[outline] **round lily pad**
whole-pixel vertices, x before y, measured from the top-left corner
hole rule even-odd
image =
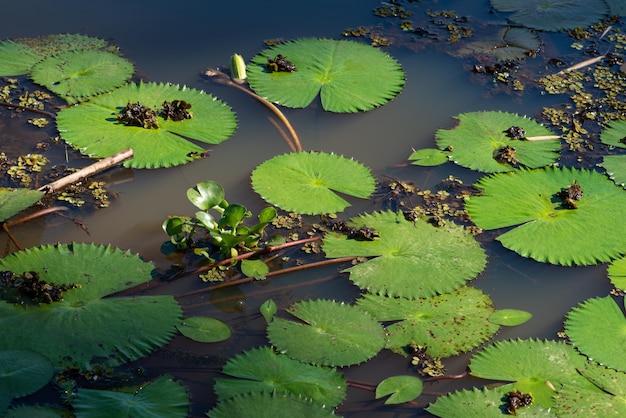
[[[126,85],[110,93],[101,95],[87,102],[63,109],[57,116],[57,126],[63,138],[71,145],[83,153],[93,157],[106,157],[128,148],[133,148],[134,158],[125,162],[124,166],[136,168],[150,168],[167,167],[184,164],[198,158],[205,150],[186,138],[205,143],[214,144],[220,143],[232,135],[236,127],[235,115],[229,107],[212,96],[201,91],[168,84],[141,83]],[[126,105],[140,103],[145,108],[153,111],[158,126],[128,126],[118,119]],[[176,101],[188,104],[193,117],[182,120],[164,119],[159,112],[167,100],[170,104]]]
[[[269,202],[287,211],[292,211],[304,214],[316,214],[340,212],[350,205],[344,198],[340,197],[337,193],[363,198],[367,198],[375,189],[375,180],[369,169],[357,161],[334,154],[319,152],[296,152],[277,156],[259,165],[252,173],[252,185],[255,191]]]
[[[379,234],[379,238],[369,241],[350,239],[345,235],[334,232],[330,232],[325,235],[322,248],[328,258],[337,258],[351,256],[372,257],[371,259],[344,270],[350,273],[350,279],[359,287],[373,293],[410,298],[428,297],[440,293],[452,292],[479,274],[486,266],[486,256],[484,251],[472,236],[460,226],[451,223],[439,228],[422,219],[412,222],[408,221],[400,214],[390,211],[360,215],[350,220],[350,226],[372,228]]]
[[[31,77],[35,82],[44,86],[66,100],[70,104],[85,100],[92,96],[110,91],[124,84],[133,74],[134,68],[131,63],[118,55],[110,52],[97,50],[72,51],[50,56],[34,65],[31,71]]]
[[[0,188],[0,222],[2,222],[23,210],[33,205],[37,202],[44,196],[43,192],[37,190],[27,189]]]
[[[559,139],[549,129],[529,118],[510,113],[497,111],[463,113],[455,117],[460,123],[453,129],[441,129],[436,132],[436,139],[438,147],[442,150],[451,150],[449,159],[464,167],[488,173],[512,171],[516,167],[536,168],[555,163],[558,158],[561,147]],[[506,132],[512,128],[520,128],[523,133],[522,138],[517,139]],[[555,139],[543,140],[527,140],[523,138],[532,137],[547,137]]]
[[[232,332],[229,326],[223,322],[214,318],[208,317],[197,317],[199,316],[186,318],[177,327],[181,334],[195,341],[209,343],[222,341],[228,339],[231,335]]]
[[[398,404],[408,402],[418,397],[421,393],[423,388],[423,384],[422,380],[415,376],[407,375],[401,376],[393,376],[385,379],[377,385],[375,394],[377,399],[390,395],[384,404]]]
[[[318,365],[337,366],[347,366],[361,363],[373,357],[385,346],[385,335],[383,329],[378,322],[367,313],[353,306],[328,300],[305,300],[292,305],[287,311],[300,320],[298,322],[277,317],[268,325],[268,337],[272,344],[280,351],[293,358],[301,361]]]
[[[527,257],[543,262],[564,265],[591,265],[617,258],[626,251],[626,200],[626,191],[616,185],[605,176],[595,171],[550,167],[537,170],[521,170],[484,177],[476,185],[484,190],[482,195],[471,197],[466,204],[466,208],[474,223],[487,230],[514,227],[497,238],[503,246]],[[562,198],[572,187],[580,187],[581,193],[579,200]]]
[[[351,41],[310,38],[305,38],[280,44],[261,52],[253,58],[247,69],[248,80],[253,90],[262,97],[287,107],[300,108],[307,106],[320,94],[323,109],[333,112],[355,112],[369,110],[386,103],[397,95],[403,88],[405,81],[404,74],[398,62],[383,52],[371,46]],[[295,66],[295,71],[274,71],[268,67],[268,59],[274,60],[280,55]]]
[[[430,148],[426,149],[422,149],[414,151],[409,157],[412,162],[412,164],[420,166],[437,166],[442,164],[448,161],[448,154],[445,152],[438,149],[433,149]]]
[[[21,397],[35,392],[48,383],[51,379],[54,373],[54,369],[52,364],[48,358],[37,352],[30,350],[0,350],[0,385],[8,395],[11,398]]]
[[[532,314],[526,311],[519,310],[513,309],[502,309],[494,312],[489,316],[488,320],[493,323],[498,325],[505,326],[516,326],[522,324],[526,322],[532,318]]]
[[[578,350],[600,364],[626,372],[626,357],[625,353],[626,341],[626,319],[621,309],[611,297],[606,297],[589,299],[570,311],[567,316],[565,323],[565,330],[573,344]]]

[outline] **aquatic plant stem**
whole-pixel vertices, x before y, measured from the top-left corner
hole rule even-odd
[[[271,102],[248,89],[232,81],[228,75],[216,69],[209,68],[204,73],[204,75],[214,78],[218,82],[239,89],[259,101],[274,113],[285,126],[293,138],[294,146],[297,151],[302,151],[302,147],[298,136],[290,123],[283,113]]]
[[[9,107],[18,109],[35,113],[43,115],[48,117],[52,119],[56,119],[56,114],[38,109],[28,107],[20,105],[7,102],[0,102],[0,106]]]
[[[2,222],[2,227],[4,231],[15,246],[19,250],[23,250],[23,248],[12,233],[9,228],[11,226],[17,225],[31,220],[51,213],[67,210],[67,208],[63,207],[54,207],[41,210],[13,221]]]

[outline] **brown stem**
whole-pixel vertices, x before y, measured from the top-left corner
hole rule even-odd
[[[38,109],[28,107],[16,104],[5,102],[0,102],[0,106],[2,106],[14,108],[39,114],[55,119],[56,115],[52,113]]]
[[[269,122],[274,126],[279,133],[285,140],[292,152],[296,152],[297,151],[295,147],[295,146],[287,135],[287,134],[284,130],[272,117],[268,117]]]
[[[3,224],[7,227],[9,227],[24,223],[33,219],[55,212],[69,210],[65,207],[52,207],[50,208],[43,209],[23,217],[12,221],[8,221]]]
[[[2,226],[3,229],[9,238],[13,243],[18,250],[23,250],[23,248],[19,243],[12,233],[10,231],[6,223],[3,223]]]
[[[133,157],[133,153],[132,149],[128,148],[109,157],[100,160],[80,170],[60,179],[39,188],[38,190],[48,193],[54,192],[83,179],[94,175],[124,161]]]
[[[458,374],[454,375],[450,375],[436,376],[428,378],[423,379],[424,382],[428,382],[435,381],[451,379],[461,379],[467,377],[468,374],[466,370],[465,372]]]
[[[207,69],[204,74],[209,77],[216,77],[216,81],[238,89],[244,92],[259,101],[273,112],[281,121],[286,127],[293,138],[295,145],[296,151],[302,151],[302,147],[299,138],[297,134],[288,120],[284,115],[273,103],[240,85],[230,80],[230,78],[224,73],[215,69]]]

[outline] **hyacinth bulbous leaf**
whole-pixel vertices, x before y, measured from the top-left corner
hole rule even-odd
[[[254,190],[267,201],[287,211],[292,211],[302,214],[317,214],[341,212],[351,204],[336,193],[340,193],[360,198],[367,198],[375,189],[375,179],[368,168],[356,161],[332,153],[314,152],[296,152],[277,156],[261,164],[253,171],[251,179]]]
[[[428,297],[440,293],[452,292],[477,276],[486,266],[486,256],[484,251],[472,236],[461,227],[451,223],[439,228],[422,219],[412,222],[406,220],[403,216],[391,211],[360,215],[350,220],[349,225],[358,228],[363,226],[376,230],[380,237],[372,241],[366,241],[347,239],[346,235],[330,232],[325,235],[322,248],[328,258],[336,258],[350,256],[374,257],[370,260],[344,270],[350,273],[350,280],[364,290],[385,295],[412,298]]]
[[[297,396],[290,393],[270,392],[255,392],[248,394],[238,395],[220,402],[211,410],[206,414],[211,418],[224,418],[243,417],[266,418],[289,418],[296,417],[319,418],[331,418],[336,417],[333,411],[322,406],[301,395]]]
[[[237,395],[243,395],[247,393],[262,392],[290,393],[303,396],[318,404],[333,408],[343,401],[346,395],[346,382],[342,374],[331,368],[314,366],[293,359],[283,354],[276,353],[269,347],[262,347],[245,352],[230,359],[223,368],[223,373],[238,379],[226,378],[216,378],[214,389],[220,399],[225,400]]]
[[[267,326],[268,337],[271,343],[281,352],[296,360],[313,364],[327,366],[348,366],[361,363],[375,356],[385,346],[385,335],[382,326],[371,316],[362,310],[350,305],[327,300],[305,300],[294,304],[286,310],[300,321],[298,322],[277,317]]]
[[[37,190],[25,189],[0,188],[0,222],[2,222],[23,210],[33,205],[37,202],[44,196],[43,192]]]
[[[435,402],[429,405],[426,409],[429,413],[442,418],[501,418],[507,415],[503,412],[506,407],[505,399],[508,393],[514,390],[514,384],[509,384],[490,389],[482,389],[472,388],[471,390],[463,389],[437,398]],[[515,412],[515,416],[519,417],[534,418],[554,418],[557,416],[548,409],[544,408],[534,402],[533,404],[519,408]]]
[[[447,357],[471,350],[492,337],[500,327],[488,320],[494,310],[491,299],[481,291],[471,287],[462,287],[454,292],[423,299],[408,299],[366,294],[357,300],[356,306],[364,310],[380,321],[397,321],[387,327],[387,348],[400,352],[412,343],[427,347],[427,353],[434,357]]]
[[[310,38],[306,38],[280,44],[261,52],[253,58],[247,69],[248,80],[253,90],[262,97],[287,107],[300,108],[307,106],[320,94],[323,109],[333,112],[351,112],[366,111],[385,104],[396,96],[403,88],[405,81],[404,74],[398,62],[383,52],[371,46],[351,41]],[[296,65],[296,72],[273,71],[267,70],[268,58],[274,59],[279,55]]]
[[[31,77],[36,83],[44,86],[64,99],[71,104],[89,99],[90,97],[110,91],[124,84],[133,75],[134,67],[130,62],[114,53],[100,50],[80,50],[67,52],[56,55],[52,55],[35,64],[31,70]]]
[[[97,157],[106,157],[128,148],[133,148],[134,158],[125,162],[124,166],[136,168],[150,168],[167,167],[184,164],[198,158],[205,150],[186,138],[205,143],[214,144],[220,143],[232,135],[236,127],[236,118],[230,107],[210,95],[198,90],[173,85],[142,82],[138,84],[128,84],[112,92],[98,96],[87,102],[63,109],[57,116],[57,125],[62,136],[68,143],[88,156]],[[147,128],[136,126],[127,126],[116,118],[127,104],[140,103],[146,107],[156,111],[162,107],[165,101],[171,103],[176,100],[183,101],[190,105],[191,118],[178,121],[157,116],[158,128]]]
[[[550,167],[537,170],[518,170],[512,173],[502,173],[482,178],[476,185],[484,190],[482,195],[471,197],[466,204],[466,209],[475,224],[487,230],[514,227],[497,238],[503,246],[523,256],[543,262],[564,265],[590,265],[615,259],[626,251],[626,199],[626,192],[599,172],[580,169]],[[583,196],[575,202],[577,209],[567,209],[557,194],[575,184],[579,185]]]
[[[555,391],[559,391],[563,384],[567,383],[594,390],[594,385],[580,375],[577,370],[586,364],[586,358],[578,353],[573,347],[562,342],[534,340],[517,340],[496,342],[474,355],[469,364],[471,375],[486,379],[514,382],[513,387],[523,393],[532,393],[533,403],[538,404],[545,408],[553,407]]]
[[[498,111],[484,111],[460,114],[454,118],[460,120],[457,126],[451,129],[439,129],[436,133],[437,146],[442,150],[451,149],[449,159],[462,166],[479,171],[490,173],[512,171],[517,164],[529,168],[537,168],[555,163],[558,158],[561,147],[559,139],[549,129],[529,118],[510,113]],[[506,131],[513,127],[522,128],[525,133],[525,137],[556,137],[548,140],[534,140],[514,139],[507,135]],[[508,155],[502,153],[507,147],[513,148]],[[511,159],[510,163],[507,158]]]
[[[20,43],[9,40],[0,41],[0,76],[14,76],[28,73],[34,64],[41,60],[42,57],[25,44]]]
[[[188,416],[189,404],[189,397],[187,391],[180,383],[176,382],[169,376],[163,376],[138,388],[129,388],[125,390],[100,390],[79,388],[72,403],[75,415],[81,418],[106,418],[110,417],[125,418],[147,418],[160,417],[183,418]]]
[[[598,22],[608,15],[610,10],[605,0],[526,0],[522,2],[515,0],[490,0],[492,7],[501,12],[514,12],[508,18],[514,22],[535,29],[550,31],[561,31],[574,29],[578,27],[584,27]]]
[[[0,341],[0,349],[28,349],[44,353],[58,367],[89,368],[95,363],[113,366],[142,357],[168,342],[174,335],[182,317],[181,306],[170,296],[104,297],[151,280],[152,264],[142,261],[138,256],[106,246],[73,243],[68,245],[44,246],[14,253],[0,260],[0,270],[21,274],[32,271],[38,273],[39,279],[55,285],[80,285],[62,292],[63,299],[49,303],[19,305],[0,300],[0,331],[4,336]]]
[[[565,330],[572,343],[579,351],[600,364],[622,371],[626,372],[626,318],[621,309],[611,296],[588,299],[569,312],[565,321]]]

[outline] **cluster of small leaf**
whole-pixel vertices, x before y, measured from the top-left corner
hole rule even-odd
[[[2,82],[5,83],[0,90],[0,101],[16,104],[23,107],[31,108],[40,110],[44,110],[45,104],[52,96],[45,92],[37,89],[31,93],[27,88],[21,86],[20,80],[18,78],[10,77],[2,77]]]
[[[8,166],[5,173],[18,184],[21,186],[28,187],[34,181],[37,174],[41,172],[43,167],[50,161],[41,154],[27,154],[19,157],[15,160],[11,161],[3,154],[2,162],[3,169],[1,170],[5,172],[4,167]]]
[[[161,116],[165,120],[181,121],[187,119],[191,119],[193,115],[189,110],[192,105],[182,100],[173,100],[172,102],[164,101],[161,108],[157,110],[150,109],[139,102],[133,103],[128,103],[116,117],[121,122],[127,126],[134,126],[141,127],[145,129],[158,129],[159,125],[157,116]]]
[[[0,300],[19,305],[31,305],[48,304],[59,301],[63,299],[63,292],[81,286],[74,284],[60,284],[60,285],[49,283],[39,278],[39,274],[33,271],[20,274],[16,274],[9,271],[0,271]]]

